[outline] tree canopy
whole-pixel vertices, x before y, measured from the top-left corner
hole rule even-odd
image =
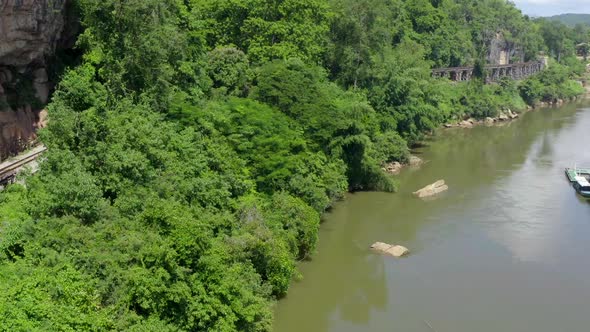
[[[271,331],[273,303],[287,293],[291,281],[298,275],[297,262],[314,256],[321,215],[349,190],[396,190],[395,178],[381,169],[388,162],[408,160],[409,148],[446,121],[494,115],[498,110],[575,96],[581,89],[571,79],[585,68],[574,56],[574,44],[589,41],[588,30],[526,17],[512,4],[503,0],[159,0],[76,0],[83,29],[76,46],[82,56],[65,70],[48,106],[50,125],[39,133],[48,149],[38,174],[23,178],[25,185],[12,185],[0,193],[0,331]],[[461,84],[431,77],[432,67],[482,64],[499,34],[513,61],[535,60],[540,51],[553,57],[549,70],[521,82],[506,80],[490,86],[479,80]]]

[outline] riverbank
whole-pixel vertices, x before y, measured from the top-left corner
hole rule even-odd
[[[590,87],[585,87],[586,93],[579,96],[573,97],[566,100],[562,99],[557,99],[552,102],[539,102],[532,106],[529,105],[525,108],[514,112],[510,109],[503,110],[499,111],[497,117],[487,117],[483,119],[478,119],[470,118],[454,123],[447,123],[442,126],[447,129],[454,128],[460,128],[467,129],[482,125],[490,126],[495,125],[503,125],[519,118],[523,113],[537,110],[549,107],[560,107],[566,104],[578,101],[583,98],[589,98]]]
[[[512,111],[510,108],[502,109],[497,112],[498,115],[494,117],[486,117],[482,119],[477,119],[470,116],[465,119],[454,122],[448,122],[440,126],[441,129],[471,129],[480,126],[499,126],[508,124],[515,120],[519,119],[524,113],[538,110],[550,107],[561,107],[570,103],[576,102],[590,97],[590,85],[585,85],[586,80],[577,82],[584,88],[584,92],[568,98],[557,98],[552,101],[538,101],[534,103],[516,111]],[[399,175],[402,170],[407,167],[417,169],[425,162],[415,155],[410,155],[407,162],[394,161],[383,164],[381,169],[391,175]]]

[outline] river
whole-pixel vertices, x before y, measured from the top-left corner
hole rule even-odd
[[[590,108],[572,104],[556,109],[547,109],[526,113],[520,119],[504,126],[443,130],[416,153],[427,162],[420,170],[406,170],[399,176],[401,190],[395,194],[371,192],[351,194],[325,216],[321,229],[318,251],[311,261],[300,264],[303,280],[294,282],[287,297],[277,304],[274,331],[279,332],[347,332],[351,331],[448,332],[558,332],[590,332],[590,202],[578,196],[565,177],[564,168],[576,164],[590,166]],[[413,197],[411,192],[440,179],[445,179],[450,189],[435,200],[423,201]],[[367,248],[375,241],[404,245],[412,251],[409,256],[397,259],[372,252]]]

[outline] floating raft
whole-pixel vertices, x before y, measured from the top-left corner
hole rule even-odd
[[[586,178],[590,178],[590,168],[565,168],[565,173],[570,182],[575,182],[577,176],[581,176]]]

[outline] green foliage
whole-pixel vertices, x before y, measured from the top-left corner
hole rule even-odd
[[[326,34],[329,28],[329,9],[325,2],[317,0],[290,0],[286,1],[268,0],[214,0],[204,1],[192,0],[191,4],[199,14],[204,23],[209,44],[214,46],[232,44],[247,52],[250,59],[257,63],[275,59],[286,59],[292,57],[299,57],[314,64],[320,62],[325,51],[327,43]]]
[[[581,93],[581,87],[572,80],[586,69],[574,56],[573,44],[588,42],[587,31],[580,27],[573,29],[523,16],[511,3],[501,0],[285,0],[129,0],[79,0],[83,32],[76,44],[81,55],[63,74],[48,109],[51,122],[39,135],[48,148],[38,174],[25,178],[25,186],[12,185],[0,195],[0,331],[271,331],[273,302],[285,295],[297,271],[297,261],[312,258],[317,244],[321,214],[349,190],[396,190],[396,180],[381,169],[384,162],[408,161],[410,145],[418,142],[445,121],[472,116],[493,116],[501,109],[517,110],[535,102],[569,98]],[[431,78],[431,67],[470,65],[483,69],[492,41],[501,33],[514,61],[533,61],[542,49],[558,59],[547,70],[523,82],[503,81],[485,86],[481,79],[463,83]],[[34,92],[29,80],[19,78],[22,100],[7,100],[30,104]]]
[[[239,95],[244,94],[249,74],[249,62],[247,56],[241,51],[233,47],[218,47],[208,53],[208,72],[209,76],[213,82],[213,88],[218,89],[223,89],[225,94],[234,95]]]
[[[87,63],[69,71],[65,74],[60,82],[60,87],[55,94],[57,100],[75,112],[81,112],[91,107],[100,103],[105,103],[99,100],[104,97],[106,93],[104,86],[96,81],[96,69],[91,65]]]
[[[50,154],[44,164],[44,181],[35,178],[30,181],[29,199],[30,203],[29,209],[32,217],[37,218],[48,216],[62,217],[67,216],[75,216],[85,223],[91,223],[97,221],[104,203],[101,192],[94,179],[82,166],[79,160],[70,151],[57,151]]]
[[[519,90],[522,97],[527,104],[532,105],[540,101],[543,96],[543,92],[544,86],[539,80],[535,79],[527,79],[519,86]]]
[[[492,94],[489,88],[482,85],[480,82],[475,81],[468,84],[465,88],[465,93],[461,100],[461,104],[465,109],[470,110],[468,114],[479,118],[488,117],[494,117],[498,111],[493,103]]]
[[[201,88],[208,83],[202,81],[203,74],[200,70],[200,58],[204,50],[203,41],[194,31],[197,27],[191,26],[185,5],[176,0],[136,0],[130,1],[104,0],[80,0],[79,4],[82,12],[82,23],[86,28],[79,40],[79,44],[88,50],[85,56],[89,63],[97,67],[99,80],[108,83],[109,90],[117,96],[125,95],[150,100],[156,107],[165,108],[165,102],[162,98],[174,88],[184,89],[199,96]]]
[[[343,160],[346,165],[350,188],[356,189],[393,191],[395,187],[392,181],[377,167],[381,162],[395,159],[394,155],[381,155],[384,159],[375,161],[373,152],[374,144],[380,132],[376,113],[362,94],[345,93],[329,82],[321,69],[305,65],[297,59],[286,61],[275,61],[261,67],[257,75],[256,85],[253,89],[252,97],[276,107],[303,125],[309,138],[330,157]],[[401,140],[381,140],[380,143],[395,144],[381,147],[381,152],[403,150],[406,144]]]
[[[22,203],[25,199],[26,195],[26,189],[20,186],[12,186],[0,193],[0,229],[2,229],[2,233],[0,237],[0,265],[4,263],[8,260],[14,259],[23,255],[23,245],[22,241],[28,225],[32,220],[28,214],[26,208]]]
[[[574,56],[568,56],[563,59],[561,64],[566,67],[569,72],[569,78],[573,78],[583,76],[586,71],[586,63],[585,61],[581,61],[577,58]]]
[[[559,99],[565,100],[579,95],[584,93],[584,88],[578,83],[571,79],[576,76],[579,71],[578,60],[574,59],[574,65],[569,67],[556,63],[552,63],[548,69],[535,76],[529,78],[522,83],[520,87],[520,92],[523,99],[529,104],[533,104],[539,101],[549,102],[553,102]]]
[[[110,312],[105,310],[99,310],[100,302],[95,286],[95,280],[90,279],[70,264],[58,264],[54,266],[36,266],[24,260],[0,265],[0,316],[2,320],[0,331],[99,331],[113,328]]]
[[[247,161],[249,172],[256,181],[258,191],[268,193],[285,190],[297,195],[319,211],[324,211],[336,199],[341,197],[346,188],[346,182],[340,171],[341,167],[337,160],[331,161],[321,152],[312,151],[309,147],[296,123],[285,115],[264,105],[245,99],[231,99],[224,102],[214,102],[202,109],[193,109],[191,116],[203,129],[225,141],[243,158]]]
[[[541,33],[544,39],[547,46],[548,50],[552,56],[556,57],[559,62],[563,56],[569,54],[573,54],[574,50],[574,45],[572,40],[567,37],[569,32],[568,28],[564,25],[558,22],[554,21],[547,22],[543,22],[541,26]]]

